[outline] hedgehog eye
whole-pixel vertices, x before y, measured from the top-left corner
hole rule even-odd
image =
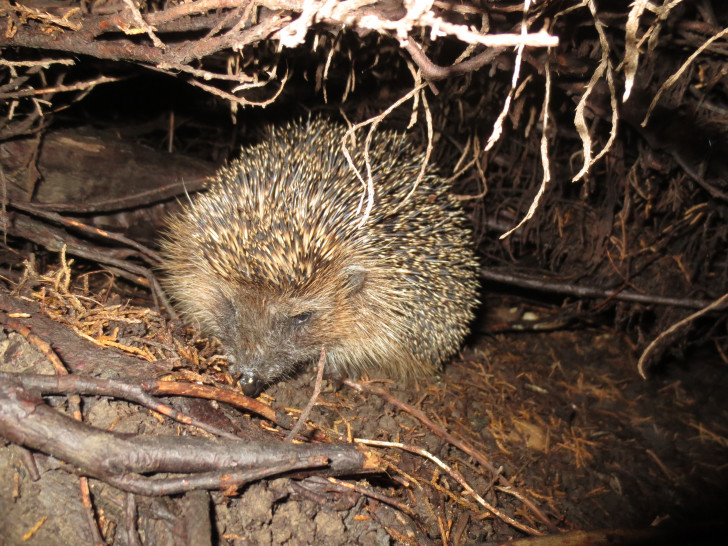
[[[300,313],[291,317],[291,323],[295,326],[299,326],[305,323],[310,319],[313,314],[313,311],[305,311],[307,312]]]

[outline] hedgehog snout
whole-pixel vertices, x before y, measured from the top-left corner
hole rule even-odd
[[[230,370],[237,380],[244,394],[250,397],[255,397],[261,393],[265,388],[271,384],[274,379],[271,375],[272,371],[267,363],[266,355],[258,354],[256,359],[248,352],[241,353],[238,351],[228,351],[228,357],[231,362]]]
[[[257,397],[263,390],[267,385],[267,383],[257,378],[252,375],[247,374],[243,374],[239,379],[239,383],[244,394],[249,397]]]

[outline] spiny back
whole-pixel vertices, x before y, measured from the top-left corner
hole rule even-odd
[[[293,372],[297,364],[313,359],[324,346],[329,364],[341,374],[381,370],[394,377],[428,373],[458,349],[477,301],[476,265],[462,211],[449,194],[449,185],[430,168],[411,197],[403,204],[419,174],[423,158],[402,135],[383,131],[374,134],[369,153],[375,192],[375,206],[365,224],[361,226],[365,190],[341,151],[347,129],[322,118],[274,129],[262,143],[244,150],[240,158],[218,172],[208,192],[169,220],[167,233],[162,245],[165,256],[166,286],[182,312],[222,341],[243,381],[264,385]],[[362,145],[347,142],[355,165],[366,174]]]

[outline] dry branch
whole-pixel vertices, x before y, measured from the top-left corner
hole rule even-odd
[[[598,299],[627,301],[645,304],[700,309],[707,307],[711,302],[692,298],[679,298],[639,293],[619,287],[613,289],[584,286],[552,281],[545,278],[534,278],[507,271],[490,268],[482,268],[480,272],[481,277],[487,280],[546,293],[552,293],[584,299]],[[728,306],[724,305],[711,309],[717,311],[724,311]]]
[[[288,417],[257,401],[249,399],[237,393],[228,392],[201,385],[165,382],[146,382],[140,385],[118,380],[102,379],[77,375],[67,375],[59,376],[32,374],[12,374],[0,371],[0,380],[14,382],[27,390],[44,394],[70,394],[104,396],[134,402],[186,425],[191,425],[221,437],[232,439],[237,438],[233,434],[176,410],[149,395],[152,394],[186,396],[196,396],[229,403],[234,406],[258,414],[276,424],[289,428],[291,423]]]
[[[0,46],[81,54],[101,59],[133,62],[169,74],[185,74],[190,83],[238,104],[266,104],[282,91],[283,83],[268,100],[262,101],[243,96],[240,92],[276,79],[277,60],[275,56],[262,65],[255,63],[244,70],[223,72],[217,68],[208,69],[202,65],[217,54],[248,50],[264,40],[278,41],[278,48],[292,48],[302,44],[311,31],[339,33],[343,29],[349,29],[364,35],[373,32],[392,37],[409,50],[426,75],[435,78],[478,70],[505,47],[555,47],[559,38],[545,32],[494,33],[463,22],[453,22],[448,19],[456,13],[427,1],[418,1],[399,6],[362,0],[340,2],[333,0],[309,1],[261,0],[246,2],[239,0],[200,0],[184,4],[163,6],[160,10],[147,5],[144,13],[128,0],[110,7],[110,11],[84,12],[75,7],[57,8],[51,5],[29,8],[20,3],[0,7],[0,14],[8,20],[8,30],[0,35]],[[449,68],[435,66],[416,45],[410,45],[422,29],[428,29],[431,41],[448,36],[464,44],[484,46],[486,50]],[[4,96],[17,98],[42,91],[24,87],[27,78],[16,77]],[[66,86],[66,90],[93,86],[110,80],[103,77]],[[226,82],[237,84],[233,90],[222,85]],[[199,31],[206,31],[205,37],[199,38]]]
[[[146,495],[172,494],[199,488],[231,489],[255,479],[291,471],[326,466],[328,472],[338,475],[374,471],[377,465],[354,446],[343,444],[294,444],[274,442],[260,443],[247,440],[209,440],[191,437],[126,437],[92,428],[46,406],[42,399],[30,394],[11,380],[1,380],[0,385],[0,435],[13,442],[46,453],[71,464],[82,474],[103,480],[124,490]],[[149,473],[177,473],[192,474],[179,478],[148,478],[141,475]]]
[[[18,213],[7,214],[0,212],[0,227],[3,232],[31,241],[53,252],[64,252],[110,266],[114,267],[120,276],[134,283],[151,288],[153,275],[151,270],[128,261],[127,258],[136,254],[133,250],[125,249],[118,249],[111,251],[106,247],[95,245],[71,235],[63,230],[42,222],[37,221],[26,215]]]

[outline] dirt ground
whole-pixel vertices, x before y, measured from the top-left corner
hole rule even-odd
[[[466,483],[505,516],[544,534],[577,530],[646,528],[655,527],[687,532],[687,537],[673,543],[717,544],[712,526],[724,524],[728,479],[727,365],[711,353],[688,355],[683,361],[666,363],[646,382],[636,373],[636,357],[626,337],[600,326],[545,332],[482,333],[490,327],[486,319],[463,352],[438,378],[407,385],[374,382],[468,445],[512,484],[506,487],[491,470],[422,424],[421,420],[372,392],[361,393],[337,381],[326,381],[303,434],[315,442],[323,436],[345,442],[355,438],[399,442],[425,450],[462,474]],[[304,479],[281,477],[251,483],[237,493],[196,491],[169,497],[131,496],[94,479],[90,481],[96,519],[107,544],[136,544],[133,534],[144,544],[494,544],[529,536],[478,504],[451,476],[424,455],[393,447],[375,447],[386,462],[386,471],[376,475],[341,477],[336,483],[315,474]],[[79,544],[91,542],[76,477],[67,464],[38,453],[33,456],[41,479],[32,480],[27,455],[18,445],[6,444],[0,451],[0,534],[3,544]],[[84,397],[84,422],[123,434],[163,435],[196,434],[194,430],[128,402],[102,397]],[[15,332],[1,340],[2,371],[53,373],[46,357]],[[307,371],[297,378],[271,387],[260,399],[293,415],[306,405],[313,391],[314,371]],[[248,437],[279,441],[284,435],[269,423],[221,404],[221,412]],[[493,311],[529,310],[537,315],[547,310],[510,298],[490,296],[485,306]],[[169,404],[192,415],[206,402],[170,397]],[[46,403],[66,412],[65,397],[50,396]],[[135,325],[135,335],[149,336],[153,328]],[[129,526],[130,505],[136,515],[136,525]],[[530,508],[535,506],[552,528]]]

